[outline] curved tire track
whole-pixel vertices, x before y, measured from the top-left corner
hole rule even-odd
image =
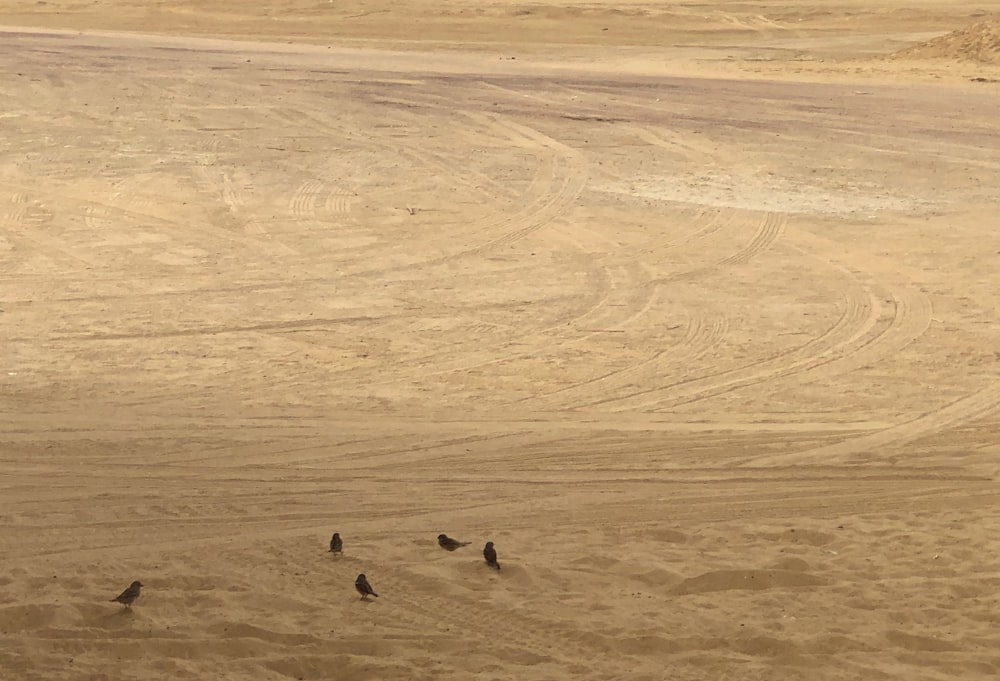
[[[1000,380],[942,407],[905,422],[877,432],[796,453],[757,457],[748,461],[746,465],[756,467],[792,466],[799,465],[833,465],[855,460],[871,453],[879,448],[908,442],[1000,411]]]
[[[717,266],[727,266],[745,264],[771,247],[781,236],[784,230],[785,217],[779,213],[767,212],[762,217],[753,238],[745,246],[735,253],[719,261]]]
[[[659,365],[690,361],[697,359],[717,345],[724,337],[728,328],[726,318],[719,318],[709,321],[702,317],[690,317],[684,337],[677,346],[670,346],[637,363],[555,390],[518,401],[521,405],[539,402],[549,408],[573,409],[579,407],[582,400],[586,400],[598,391],[605,395],[626,390],[646,373],[655,372]]]
[[[736,388],[763,382],[783,373],[793,371],[798,367],[807,365],[830,350],[850,344],[874,327],[878,320],[879,304],[871,290],[857,284],[850,287],[845,295],[845,307],[838,320],[821,334],[802,345],[739,367],[638,391],[623,397],[601,399],[590,402],[585,406],[614,405],[614,410],[660,408],[676,406],[726,393]]]

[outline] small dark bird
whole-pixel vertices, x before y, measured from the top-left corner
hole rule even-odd
[[[126,608],[131,609],[131,605],[140,597],[143,584],[137,580],[132,582],[128,588],[123,591],[120,595],[110,601],[111,602],[117,602],[123,604]]]
[[[472,542],[463,542],[449,537],[445,534],[438,534],[438,543],[441,548],[450,551],[454,551],[459,548],[469,545]]]
[[[487,564],[499,570],[500,570],[500,565],[497,560],[497,554],[494,548],[494,543],[491,541],[486,543],[483,552],[483,554]]]
[[[343,553],[343,542],[338,532],[334,532],[332,536],[330,543],[329,552],[336,553]]]
[[[378,594],[374,592],[372,587],[367,580],[365,574],[361,573],[356,579],[355,585],[356,589],[361,595],[361,600],[366,600],[368,595],[378,597]]]

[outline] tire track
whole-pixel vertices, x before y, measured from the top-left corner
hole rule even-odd
[[[588,398],[599,390],[604,395],[616,390],[620,391],[633,385],[643,374],[654,372],[661,361],[668,361],[672,364],[698,359],[718,344],[724,337],[728,328],[728,324],[724,317],[708,321],[702,317],[690,317],[684,337],[675,347],[668,347],[639,362],[569,386],[512,402],[511,404],[531,404],[541,401],[547,408],[560,409],[572,409],[580,406],[580,400]]]
[[[735,253],[717,262],[717,266],[728,266],[744,264],[770,248],[781,236],[784,230],[785,218],[782,214],[767,212],[762,216],[755,234],[748,244]]]
[[[355,195],[355,193],[340,187],[335,187],[327,196],[325,207],[328,212],[340,215],[345,215],[351,212],[352,205],[352,200]]]
[[[732,213],[699,206],[699,212],[695,219],[685,224],[700,225],[679,235],[673,234],[664,239],[655,241],[646,245],[646,249],[672,248],[693,241],[707,238],[732,225]],[[623,129],[632,133],[637,137],[653,146],[662,148],[672,152],[679,152],[690,161],[701,164],[716,162],[715,155],[692,144],[687,144],[674,140],[668,141],[647,127],[633,124],[624,124]],[[528,98],[549,105],[567,106],[565,102],[531,93],[526,93],[484,81],[480,84],[492,91],[496,91],[518,98]],[[573,106],[574,110],[585,110],[595,114],[606,113],[606,111],[597,109],[588,109],[574,102]],[[575,96],[590,96],[584,91],[567,89]],[[708,220],[702,224],[702,218],[708,212]]]
[[[151,182],[147,179],[141,179],[133,176],[114,182],[114,191],[112,195],[115,200],[123,199],[125,204],[123,207],[136,213],[155,214],[161,204],[150,199],[148,194],[143,191]]]
[[[541,189],[536,187],[529,191],[529,203],[508,216],[498,216],[492,220],[480,221],[477,227],[489,230],[504,230],[504,233],[473,249],[470,253],[480,253],[515,243],[538,231],[563,214],[576,202],[587,183],[588,174],[582,154],[569,146],[526,126],[499,117],[482,114],[466,114],[474,119],[485,116],[488,128],[507,134],[510,140],[522,148],[545,150],[550,153],[544,157],[546,182]]]
[[[698,145],[678,140],[680,135],[673,131],[635,124],[629,124],[626,129],[640,139],[652,146],[661,148],[671,153],[682,156],[684,160],[693,165],[701,167],[708,166],[718,166],[721,162],[721,156],[710,149],[706,149],[707,145]],[[665,131],[672,139],[664,138]]]
[[[219,188],[219,193],[224,204],[232,215],[241,223],[245,233],[257,237],[267,236],[267,231],[259,221],[252,219],[242,219],[241,215],[244,210],[244,205],[231,173],[223,172],[220,177]],[[275,244],[279,250],[287,251],[287,255],[297,253],[283,244]]]
[[[315,178],[309,178],[300,183],[289,200],[289,211],[293,219],[319,231],[323,226],[315,219],[316,205],[321,195],[325,195],[326,182]]]
[[[95,226],[99,226],[102,220],[110,220],[114,225],[120,223],[152,227],[156,232],[168,235],[173,242],[182,243],[191,242],[192,234],[189,224],[179,219],[171,219],[158,215],[120,206],[112,202],[102,201],[92,196],[86,198],[54,189],[42,189],[35,193],[54,201],[73,205],[73,213],[82,215],[85,221],[89,215]],[[200,239],[212,241],[222,250],[231,250],[233,246],[248,247],[267,255],[273,254],[274,249],[271,243],[250,237],[238,237],[227,230],[216,228],[206,222],[196,236]],[[6,186],[25,192],[31,192],[29,188],[18,187],[8,183],[2,183]],[[95,265],[91,265],[97,269],[102,269]]]
[[[852,371],[873,363],[903,348],[924,333],[930,324],[931,308],[929,300],[919,292],[903,289],[891,295],[892,306],[887,327],[873,332],[859,333],[805,361],[792,364],[768,376],[769,387],[773,390],[785,389]]]
[[[336,216],[336,220],[343,220],[350,210],[349,197],[354,195],[344,190],[330,187],[326,181],[313,177],[303,181],[293,193],[289,203],[289,211],[294,222],[299,226],[298,233],[306,232],[310,241],[314,242],[326,239],[330,243],[343,236],[343,223],[338,224],[322,216],[320,210]],[[367,245],[352,246],[339,243],[337,249],[339,254],[350,253],[359,253],[367,250]]]
[[[472,446],[501,442],[511,439],[519,440],[531,431],[508,430],[503,432],[470,435],[438,436],[434,439],[424,438],[418,443],[396,435],[378,435],[332,444],[339,451],[335,460],[331,460],[329,439],[312,439],[289,446],[285,443],[250,446],[240,445],[235,447],[227,446],[214,450],[210,456],[198,457],[184,456],[183,465],[204,468],[226,468],[251,466],[267,466],[275,464],[303,466],[322,465],[325,470],[365,470],[367,476],[374,476],[379,469],[401,468],[448,456],[451,450],[464,451]]]
[[[663,250],[672,249],[703,241],[720,233],[726,233],[732,228],[737,216],[734,211],[722,210],[703,206],[699,207],[694,219],[687,222],[695,227],[678,235],[672,235],[661,242],[656,242],[650,245],[658,252]],[[708,213],[708,218],[702,222],[702,218]]]
[[[711,216],[705,223],[699,225],[700,219],[694,219],[689,223],[694,226],[679,235],[671,235],[664,239],[653,242],[647,247],[660,251],[704,241],[721,233],[725,234],[734,233],[744,224],[743,212],[734,209],[713,207],[695,203],[698,208],[697,218],[707,213]],[[652,146],[683,157],[685,161],[702,166],[707,165],[713,166],[722,163],[719,155],[710,150],[694,144],[678,141],[678,133],[671,133],[674,139],[664,139],[662,131],[654,131],[649,127],[629,124],[625,129]],[[743,264],[775,242],[780,236],[784,226],[784,216],[767,214],[763,224],[759,224],[755,236],[744,249],[719,260],[715,266]],[[690,275],[703,274],[711,270],[712,265],[695,269]]]
[[[853,255],[845,256],[842,252],[833,250],[821,240],[806,238],[806,242],[812,245],[812,250],[797,242],[789,243],[790,247],[830,268],[834,269],[871,290],[875,301],[883,300],[892,305],[891,316],[885,328],[850,339],[843,347],[835,348],[817,359],[816,363],[803,370],[789,382],[789,386],[797,386],[833,375],[839,375],[860,369],[894,354],[915,341],[929,329],[933,312],[931,301],[926,295],[912,286],[880,284],[862,271],[856,269],[859,259]]]
[[[572,339],[574,343],[592,338],[598,333],[608,330],[604,327],[617,327],[611,330],[619,331],[646,315],[657,299],[657,293],[649,287],[641,285],[649,279],[648,269],[641,263],[633,263],[604,267],[610,273],[611,289],[602,302],[585,313],[573,319],[570,323],[580,327],[597,327],[601,331],[588,333],[581,337]]]
[[[878,284],[862,282],[860,276],[845,265],[816,255],[827,266],[839,270],[853,282],[846,295],[846,310],[836,325],[819,337],[800,347],[740,368],[659,389],[654,388],[629,396],[654,395],[664,389],[670,396],[659,396],[650,401],[628,402],[633,408],[661,410],[721,395],[746,386],[768,383],[771,390],[785,389],[860,369],[900,350],[916,340],[929,328],[933,308],[925,294],[908,287],[895,287],[887,292],[892,305],[884,328],[879,328],[882,312],[881,296],[876,295]],[[758,233],[757,245],[743,250],[753,250],[774,237],[775,228],[764,220]],[[596,404],[608,403],[604,399]]]
[[[501,188],[495,186],[497,181],[469,168],[456,168],[454,162],[430,150],[428,144],[411,142],[413,138],[421,139],[425,136],[419,125],[410,126],[411,119],[417,115],[400,112],[389,112],[390,121],[377,126],[376,130],[384,132],[380,135],[355,127],[346,126],[343,121],[325,115],[323,110],[303,107],[295,110],[282,110],[279,117],[296,130],[312,129],[320,138],[329,139],[331,131],[335,131],[341,139],[353,141],[386,157],[404,159],[412,163],[415,168],[430,169],[469,194],[478,196],[487,201],[493,201]],[[452,120],[454,128],[450,130],[450,137],[468,129],[457,120]],[[386,132],[397,127],[402,127],[411,132],[404,135],[397,135]],[[390,198],[400,194],[400,186],[384,190]],[[449,103],[448,110],[453,109],[453,103]],[[480,130],[474,130],[476,135],[480,134]]]
[[[456,172],[455,164],[442,155],[432,151],[428,147],[411,144],[404,138],[398,140],[399,145],[395,150],[397,154],[412,161],[415,166],[435,170],[440,178],[445,179],[454,186],[462,187],[464,192],[471,196],[487,202],[487,205],[494,204],[500,198],[500,205],[516,201],[517,197],[505,189],[499,186],[496,180],[470,167],[463,167],[461,173]],[[468,127],[460,124],[452,133],[458,135],[463,130],[470,136]]]
[[[551,155],[543,155],[526,194],[515,198],[520,205],[512,213],[501,205],[488,217],[461,224],[461,231],[450,240],[438,235],[439,240],[467,242],[470,234],[484,233],[483,243],[463,247],[439,257],[375,269],[367,268],[345,272],[346,276],[367,278],[443,264],[472,256],[483,255],[496,241],[500,245],[518,240],[510,231],[521,231],[520,224],[527,222],[531,227],[524,235],[544,225],[545,217],[536,223],[566,187],[558,180]],[[492,190],[475,181],[477,174],[468,172],[426,150],[426,146],[410,142],[405,138],[393,138],[391,142],[380,141],[374,136],[364,135],[366,145],[373,147],[382,153],[409,160],[417,167],[439,172],[437,176],[442,182],[457,186],[492,203],[507,193],[503,188]],[[309,111],[303,108],[281,114],[298,129],[308,127],[329,136],[331,129],[356,139],[362,133],[355,129],[341,129],[342,124],[327,118],[317,111]],[[494,232],[507,228],[507,232],[499,236],[490,236]],[[496,180],[489,179],[489,186],[497,185]],[[475,128],[476,134],[484,134],[481,129]],[[366,263],[366,259],[358,258],[357,262]],[[537,145],[532,144],[530,149],[537,149]],[[510,140],[511,136],[506,133],[505,138]]]
[[[787,218],[781,213],[766,212],[759,217],[754,235],[744,247],[716,261],[714,265],[697,268],[691,271],[666,277],[670,280],[703,275],[719,267],[745,264],[768,249],[782,237]],[[676,139],[666,140],[661,131],[655,131],[647,126],[628,124],[625,129],[652,146],[681,156],[688,162],[703,165],[719,165],[722,161],[721,156],[706,146],[683,142]],[[689,231],[679,238],[671,237],[655,244],[656,248],[672,248],[711,237],[724,230],[728,233],[745,224],[748,215],[754,215],[741,210],[725,208],[717,209],[716,218],[700,228]],[[680,137],[676,133],[672,133],[674,138]],[[703,206],[701,210],[710,210]]]
[[[655,299],[648,288],[629,283],[629,273],[623,267],[618,279],[610,268],[602,268],[601,284],[587,288],[594,294],[585,308],[567,316],[561,316],[544,327],[525,333],[523,327],[517,335],[497,342],[480,344],[477,354],[485,355],[485,359],[456,359],[443,363],[436,360],[446,353],[434,353],[410,360],[406,368],[397,369],[391,378],[379,381],[368,381],[369,386],[391,385],[402,380],[423,380],[432,377],[464,372],[515,361],[534,358],[553,349],[553,335],[569,326],[587,324],[627,323],[644,315]],[[559,346],[572,346],[601,335],[601,331],[592,331],[563,342]],[[617,293],[626,296],[641,296],[640,301],[633,303],[612,303]],[[355,369],[334,374],[339,378],[370,373],[369,369]],[[626,310],[639,310],[623,318],[612,309],[619,306]]]
[[[835,375],[841,375],[861,369],[901,350],[918,339],[931,326],[932,308],[929,298],[914,289],[903,288],[891,293],[890,299],[894,309],[890,324],[878,333],[867,336],[852,346],[832,349],[814,363],[801,371],[789,381],[781,381],[781,388],[802,385]]]
[[[281,241],[275,239],[260,220],[246,214],[244,203],[231,171],[219,170],[214,166],[197,166],[195,170],[195,177],[205,191],[217,201],[227,221],[235,222],[239,229],[230,229],[215,227],[214,231],[228,236],[233,242],[240,242],[242,237],[246,243],[256,243],[267,244],[266,251],[269,256],[300,256],[299,252]],[[238,236],[236,232],[241,232],[243,236]]]
[[[787,218],[783,214],[768,212],[758,216],[758,220],[753,237],[743,246],[710,264],[700,265],[654,278],[648,284],[653,285],[662,285],[678,281],[694,279],[717,273],[720,268],[736,266],[747,263],[773,247],[784,233]],[[718,219],[725,222],[721,227],[728,232],[733,231],[736,226],[749,224],[748,212],[735,209],[723,209]],[[693,237],[687,241],[694,241]],[[718,230],[713,228],[713,232]]]
[[[577,199],[586,183],[586,173],[580,162],[580,153],[527,127],[502,121],[495,117],[470,114],[464,117],[477,124],[476,133],[491,134],[535,153],[539,162],[528,189],[519,199],[523,205],[512,212],[499,212],[485,219],[476,220],[472,226],[464,225],[462,231],[485,235],[501,233],[475,246],[437,258],[385,268],[348,272],[349,277],[384,276],[388,273],[443,264],[458,259],[483,255],[497,248],[511,245],[544,227],[563,213]],[[492,352],[490,359],[442,366],[438,360],[445,352],[434,353],[408,360],[409,369],[407,373],[411,378],[438,375],[471,369],[529,355],[544,345],[546,334],[563,326],[592,318],[593,312],[607,301],[607,283],[589,291],[590,301],[585,309],[570,315],[562,315],[545,327],[518,335],[518,344],[522,346],[534,338],[533,351],[499,356]],[[295,126],[301,128],[303,123],[328,132],[329,123],[309,112],[295,111]],[[297,211],[304,210],[302,198],[292,198]],[[370,385],[383,385],[405,377],[397,375],[390,381],[375,382]],[[367,369],[349,369],[347,374],[337,374],[342,378]],[[452,166],[446,169],[453,178],[461,170]],[[492,346],[498,348],[509,345],[513,337]],[[640,291],[642,296],[650,300],[656,292]],[[413,154],[414,159],[426,159],[426,153]],[[604,282],[613,282],[613,276],[608,273],[604,278]],[[405,146],[395,151],[405,154],[409,152]],[[438,365],[436,369],[426,368],[428,364]]]
[[[512,216],[502,216],[497,220],[476,222],[480,232],[505,231],[502,235],[460,255],[482,252],[518,241],[546,225],[551,218],[560,214],[577,198],[587,180],[583,173],[572,173],[573,165],[565,165],[565,161],[550,153],[542,156],[541,173],[536,173],[526,194],[536,201]],[[565,149],[565,145],[553,144],[553,140],[529,128],[485,114],[468,114],[471,120],[484,122],[488,130],[492,130],[497,137],[505,137],[517,146],[524,148],[546,148]],[[745,262],[770,245],[778,237],[783,221],[775,215],[762,221],[757,234],[746,247],[736,254],[729,256],[731,262]],[[483,362],[465,363],[423,372],[419,375],[428,376],[472,369],[530,355],[523,352],[503,358],[494,358]],[[709,222],[700,229],[701,235],[706,236],[731,223],[735,212],[720,211],[711,214]],[[599,307],[595,307],[569,320],[559,322],[580,323],[590,322]],[[434,362],[434,357],[423,356],[417,363],[424,365]],[[539,203],[536,198],[547,194],[556,194],[553,199]],[[672,238],[678,243],[689,241],[690,237]],[[563,175],[561,184],[555,184],[557,175]],[[578,340],[591,339],[592,334]],[[646,309],[651,298],[647,296]],[[550,329],[542,329],[539,333],[544,333]]]
[[[425,378],[472,370],[536,356],[552,347],[554,333],[568,326],[580,324],[586,321],[599,319],[603,308],[607,307],[615,292],[623,290],[647,294],[651,291],[646,287],[629,287],[618,284],[611,269],[603,266],[600,278],[591,277],[591,281],[601,281],[596,286],[588,288],[591,293],[590,300],[582,311],[560,317],[543,327],[527,332],[522,328],[519,333],[494,344],[480,345],[479,350],[489,358],[480,360],[458,359],[442,365],[439,361],[433,369],[426,366],[444,353],[435,353],[410,363],[417,363],[405,373],[397,371],[392,379],[370,383],[369,385],[388,385],[403,379]],[[594,337],[597,333],[591,333],[573,339],[577,342]]]
[[[881,308],[878,300],[870,289],[855,281],[847,290],[842,314],[835,323],[821,334],[802,345],[739,367],[634,392],[626,396],[595,400],[580,406],[612,405],[616,411],[631,409],[666,408],[716,396],[738,388],[767,381],[778,375],[806,366],[832,349],[847,346],[868,333],[877,323]]]
[[[539,155],[540,164],[525,194],[516,198],[518,206],[513,212],[504,210],[462,226],[462,235],[467,236],[470,231],[484,234],[486,241],[438,258],[381,269],[349,272],[352,277],[366,277],[442,264],[457,259],[480,255],[500,247],[510,246],[543,228],[566,211],[577,200],[586,184],[588,175],[581,153],[529,127],[505,120],[496,115],[462,111],[462,117],[478,126],[474,129],[477,134],[493,135],[530,152],[545,152]],[[406,144],[405,138],[395,139],[391,147],[386,143],[377,144],[371,136],[368,143],[391,149],[392,153],[409,157],[419,163],[438,168],[448,180],[476,191],[483,191],[482,187],[465,179],[465,170],[437,160],[412,144]],[[338,129],[336,123],[304,110],[296,110],[296,125],[300,127],[305,123],[328,134],[330,129]],[[502,191],[486,192],[490,200],[503,195]],[[443,100],[437,100],[432,106],[444,106]],[[490,237],[495,231],[501,234]]]
[[[56,265],[55,269],[62,273],[80,270],[101,269],[102,264],[84,254],[63,239],[50,233],[57,216],[41,201],[29,197],[33,194],[26,189],[12,192],[10,201],[15,207],[8,215],[6,222],[6,239],[16,246],[18,241],[31,245],[26,250],[41,253]]]
[[[703,274],[715,267],[744,264],[771,247],[783,235],[786,219],[783,214],[767,212],[760,218],[755,233],[749,243],[737,251],[719,260],[710,268],[700,268],[685,275],[689,276]],[[719,162],[718,156],[705,149],[700,149],[695,145],[672,140],[668,141],[648,127],[629,123],[625,128],[637,137],[653,146],[675,153],[679,153],[689,161],[701,164],[714,164]],[[675,247],[682,244],[706,238],[718,232],[724,227],[733,228],[732,220],[725,220],[720,214],[717,219],[698,229],[692,230],[680,238],[670,237],[650,247]],[[730,210],[721,210],[722,214],[730,216],[742,215],[743,211]],[[571,90],[577,95],[586,95],[583,91]],[[545,103],[555,101],[536,97]]]
[[[969,395],[908,421],[874,433],[796,453],[756,457],[748,460],[744,465],[754,467],[842,464],[871,454],[879,448],[906,443],[996,413],[1000,408],[1000,381],[997,381]]]
[[[689,317],[685,335],[679,347],[665,348],[642,360],[620,369],[613,370],[573,385],[506,403],[520,405],[540,403],[552,408],[575,408],[578,400],[587,397],[586,391],[599,386],[605,393],[633,385],[637,377],[651,370],[669,350],[671,362],[686,361],[699,357],[720,341],[728,325],[724,319],[719,319],[708,325],[702,319]],[[590,325],[615,326],[617,330],[626,331],[628,326],[646,316],[660,297],[658,293],[651,296],[640,296],[633,294],[618,304],[624,308],[622,312],[628,312],[628,305],[633,311],[622,319],[620,314],[606,320],[602,319],[586,320]],[[638,261],[632,259],[637,253],[628,252],[624,253],[616,252],[614,257],[633,264],[642,269],[645,275],[626,284],[630,289],[639,287],[659,291],[658,287],[644,286],[650,279],[649,267]],[[563,346],[571,347],[594,338],[596,334],[591,333],[564,343]],[[564,230],[565,238],[584,254],[588,250],[575,240],[572,232]],[[553,405],[552,396],[560,396]],[[647,249],[649,245],[642,245],[641,250]],[[595,308],[595,313],[601,308]]]

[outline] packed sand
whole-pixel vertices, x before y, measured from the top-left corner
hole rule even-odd
[[[1000,676],[1000,305],[999,301],[1000,77],[992,44],[1000,3],[937,0],[582,4],[390,0],[169,3],[0,2],[0,347],[0,680],[570,679],[724,680],[994,679]],[[110,601],[135,579],[146,587],[131,611]],[[353,580],[363,571],[380,597],[360,602]],[[441,531],[473,544],[449,554],[435,544]],[[483,542],[494,540],[502,570],[491,570],[481,559]],[[342,557],[326,552],[333,530],[345,537]]]

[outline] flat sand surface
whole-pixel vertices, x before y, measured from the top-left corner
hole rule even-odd
[[[1000,2],[539,3],[447,1],[247,2],[0,2],[0,673],[17,680],[607,679],[765,681],[996,679],[1000,674],[1000,222],[1000,71],[990,39]],[[136,578],[146,590],[131,612],[109,601]],[[361,603],[352,583],[364,571],[381,597]],[[474,544],[450,554],[435,545],[440,531]],[[484,541],[495,541],[502,571],[490,570],[480,556]],[[344,556],[325,552],[333,530],[344,535]]]

